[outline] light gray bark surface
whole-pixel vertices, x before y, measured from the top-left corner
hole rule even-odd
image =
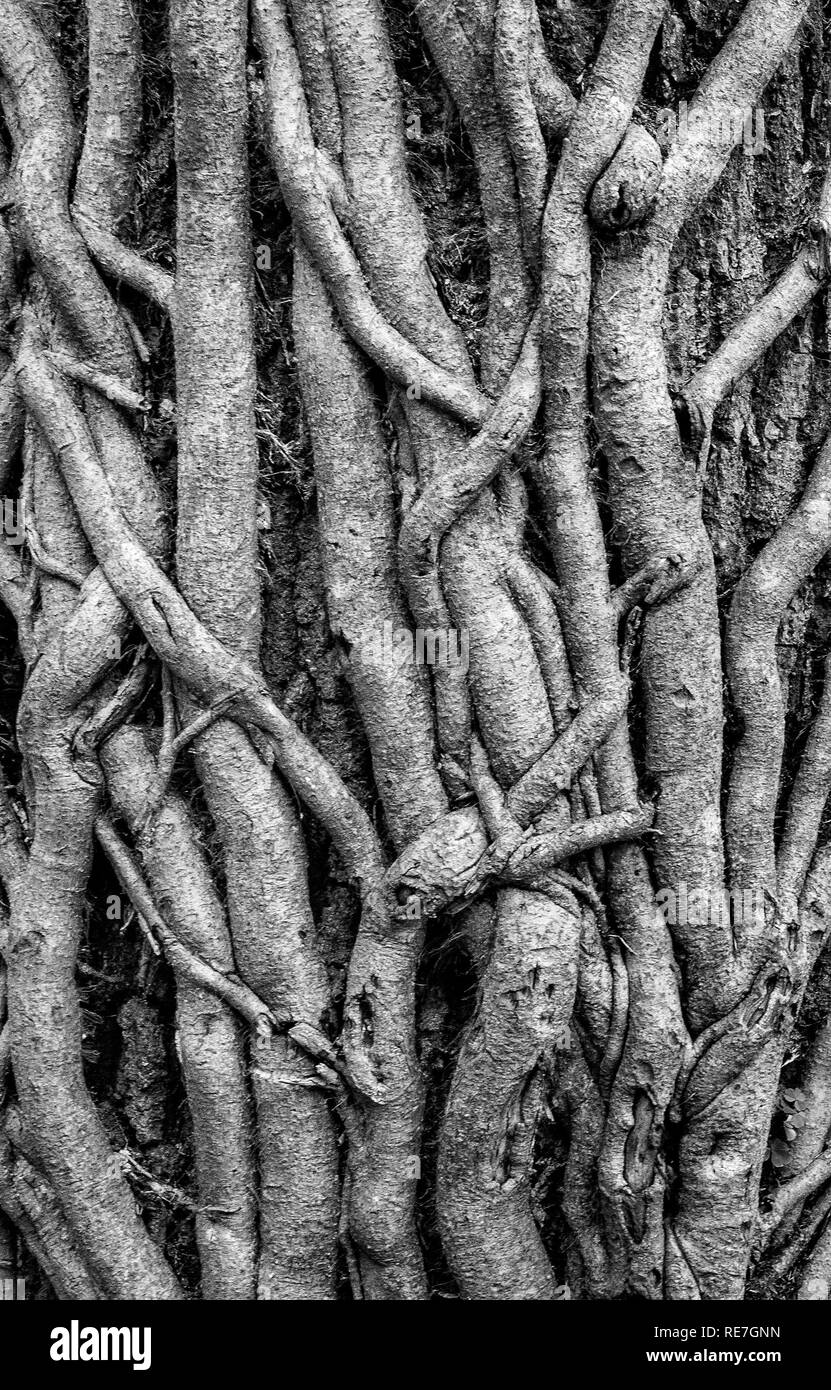
[[[506,0],[233,0],[0,0],[0,763],[0,1270],[23,1271],[45,1297],[291,1301],[830,1298],[831,865],[826,808],[831,787],[829,281],[828,31],[821,0],[747,0],[744,4]]]

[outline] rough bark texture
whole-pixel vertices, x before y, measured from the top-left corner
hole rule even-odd
[[[831,1298],[831,850],[826,809],[831,786],[829,283],[831,211],[828,26],[820,0],[566,0],[232,0],[0,0],[0,643],[0,1275],[27,1274],[49,1298],[294,1300]]]

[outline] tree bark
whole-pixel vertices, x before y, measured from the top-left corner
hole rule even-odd
[[[0,597],[3,601],[0,762],[0,1273],[22,1268],[56,1298],[252,1300],[829,1299],[829,1127],[831,695],[826,657],[831,502],[826,311],[831,197],[824,101],[828,62],[819,0],[751,0],[726,7],[618,0],[606,5],[380,0],[91,0],[81,8],[0,0]]]

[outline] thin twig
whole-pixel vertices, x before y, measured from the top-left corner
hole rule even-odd
[[[231,978],[188,950],[171,931],[157,910],[135,859],[116,831],[111,818],[105,813],[99,813],[95,821],[95,833],[107,855],[126,894],[158,940],[175,971],[202,988],[208,989],[233,1008],[259,1032],[270,1032],[279,1022],[274,1013],[242,982]]]

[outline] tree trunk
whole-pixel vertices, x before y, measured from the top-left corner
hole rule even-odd
[[[612,0],[609,4],[434,0],[170,0],[0,0],[0,409],[3,782],[0,827],[0,1275],[33,1279],[47,1298],[255,1300],[828,1299],[831,1286],[831,853],[825,809],[831,782],[829,346],[826,313],[831,228],[826,23],[820,0]]]

